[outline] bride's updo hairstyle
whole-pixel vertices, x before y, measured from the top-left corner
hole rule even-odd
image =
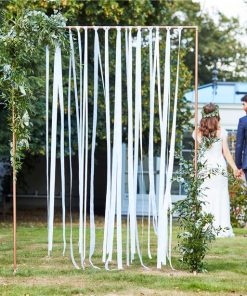
[[[199,129],[203,137],[211,138],[215,138],[217,135],[217,131],[219,124],[220,119],[219,112],[219,106],[215,104],[211,103],[209,103],[203,107],[202,114],[202,118],[200,122],[200,126]]]

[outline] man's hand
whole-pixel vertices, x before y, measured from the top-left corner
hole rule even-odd
[[[244,173],[242,169],[236,169],[235,168],[234,173],[235,178],[241,178],[242,177]]]
[[[240,177],[244,176],[245,175],[243,169],[238,170],[240,171]]]

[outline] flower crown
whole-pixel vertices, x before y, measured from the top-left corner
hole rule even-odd
[[[203,108],[201,113],[202,114],[202,118],[218,117],[219,117],[219,106],[217,105],[215,105],[215,110],[209,113],[205,113],[204,109]]]

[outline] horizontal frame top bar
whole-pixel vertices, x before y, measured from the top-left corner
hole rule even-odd
[[[175,29],[191,29],[198,30],[198,26],[66,26],[62,28],[69,29],[81,29],[85,28],[90,29],[107,29],[105,28],[114,29],[139,29],[137,28],[144,29],[152,29],[159,28],[164,29],[162,28],[170,29],[168,28]]]

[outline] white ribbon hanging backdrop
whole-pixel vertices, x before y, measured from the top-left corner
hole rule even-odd
[[[157,256],[157,269],[166,264],[167,257],[171,267],[172,215],[168,216],[168,211],[172,209],[171,190],[174,161],[176,130],[179,81],[179,58],[181,35],[181,29],[178,29],[178,48],[177,61],[172,123],[170,134],[169,129],[171,94],[171,55],[172,51],[171,42],[172,37],[170,28],[166,29],[165,54],[160,51],[160,43],[165,41],[161,35],[158,26],[143,32],[142,27],[137,27],[137,32],[128,28],[118,27],[116,31],[115,62],[115,83],[111,83],[114,90],[114,97],[110,92],[110,73],[109,27],[104,27],[104,43],[100,44],[98,28],[94,27],[93,66],[93,97],[89,97],[89,37],[88,27],[77,28],[77,34],[73,34],[69,28],[70,50],[68,84],[68,104],[65,109],[63,95],[62,62],[61,48],[57,45],[54,56],[53,87],[51,118],[51,130],[49,130],[49,61],[50,49],[46,47],[46,158],[48,221],[48,254],[52,252],[55,196],[56,161],[57,139],[57,116],[58,102],[60,107],[60,148],[63,246],[63,255],[66,250],[66,226],[65,149],[65,128],[64,111],[68,110],[69,183],[70,247],[70,257],[75,268],[80,268],[76,262],[73,244],[72,190],[73,175],[78,174],[78,193],[79,223],[78,227],[79,233],[77,242],[81,268],[85,268],[88,255],[88,261],[93,267],[97,268],[92,261],[97,242],[94,211],[95,150],[97,143],[97,134],[99,87],[103,90],[105,109],[105,128],[107,157],[106,180],[104,233],[103,240],[97,243],[102,246],[102,260],[108,270],[113,259],[116,243],[117,269],[123,269],[123,245],[126,245],[126,263],[128,267],[135,258],[136,251],[141,264],[145,269],[142,256],[146,251],[149,258]],[[148,178],[149,184],[147,226],[145,225],[143,212],[144,198],[142,190],[139,186],[144,183],[143,152],[143,105],[142,56],[144,48],[147,47],[149,66],[149,127],[148,152]],[[123,140],[122,111],[123,100],[127,100],[127,180],[128,207],[125,230],[122,215],[123,181]],[[155,188],[154,145],[154,135],[155,105],[159,112],[160,137],[161,141],[160,152],[159,187]],[[72,160],[72,152],[73,143],[78,145],[78,172],[73,171]],[[142,223],[138,223],[137,210],[137,199],[142,194]],[[90,227],[87,229],[87,196],[90,196]],[[157,238],[157,255],[151,248],[153,238],[152,231]],[[89,140],[91,139],[90,176],[88,176],[88,159]],[[123,72],[125,68],[126,76],[126,99],[123,95]],[[72,139],[72,122],[75,122],[77,139]],[[90,98],[92,102],[92,123],[88,114]],[[87,250],[87,230],[90,234],[90,246]],[[144,245],[144,233],[147,233],[147,250]],[[102,62],[100,46],[104,48],[104,61]],[[111,116],[111,96],[114,104],[114,110]],[[125,51],[122,47],[122,35],[125,39]],[[92,125],[92,135],[89,139],[89,129]],[[126,242],[122,234],[126,230]],[[143,43],[144,38],[148,38],[148,43]],[[88,177],[91,184],[87,189]],[[140,228],[142,237],[141,244],[139,232]],[[111,140],[111,128],[113,128],[113,137]],[[163,84],[160,76],[164,73]],[[101,86],[98,80],[101,75]],[[75,110],[75,118],[72,111]]]

